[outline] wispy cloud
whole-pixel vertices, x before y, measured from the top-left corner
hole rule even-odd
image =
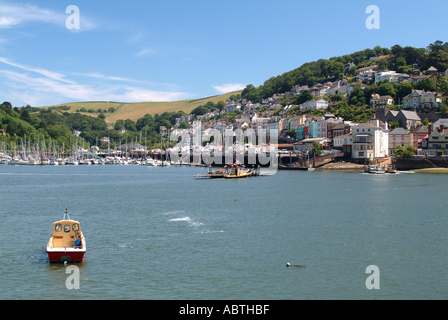
[[[144,33],[142,32],[137,32],[125,40],[125,43],[128,44],[133,44],[142,41],[144,38]]]
[[[62,82],[52,77],[33,77],[26,73],[22,73],[9,70],[0,70],[0,73],[6,81],[2,84],[3,90],[8,87],[8,96],[14,98],[20,103],[24,105],[29,104],[35,106],[42,106],[74,101],[108,101],[131,102],[162,101],[170,101],[180,99],[192,98],[191,94],[183,92],[158,91],[119,84],[117,85],[107,85],[103,83],[101,85],[79,84],[72,82]],[[6,93],[0,89],[1,94],[6,94]]]
[[[35,72],[50,78],[60,81],[75,84],[72,81],[64,79],[65,75],[63,74],[54,72],[47,70],[41,68],[28,66],[21,64],[13,62],[6,58],[0,57],[0,62],[25,70]]]
[[[98,79],[105,80],[119,81],[128,82],[138,82],[138,81],[133,79],[120,77],[112,76],[108,76],[98,73],[75,73],[75,75],[82,76],[84,76]]]
[[[146,56],[153,54],[155,52],[154,50],[150,48],[146,48],[141,50],[137,53],[136,53],[135,57],[139,57]]]
[[[61,12],[57,12],[52,10],[41,8],[37,6],[28,4],[24,5],[20,4],[21,5],[2,3],[0,7],[0,29],[12,28],[27,23],[50,23],[59,25],[65,28],[65,22],[69,15],[65,13],[65,10],[61,10]],[[80,21],[81,25],[79,32],[95,28],[97,24],[83,14],[82,13]]]
[[[242,90],[246,87],[246,85],[239,83],[230,83],[228,84],[224,84],[220,86],[212,86],[216,91],[223,94],[226,93]]]

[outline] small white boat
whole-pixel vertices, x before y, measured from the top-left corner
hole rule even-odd
[[[377,174],[385,174],[386,172],[386,170],[382,167],[379,165],[375,166],[368,166],[367,171],[368,173]]]
[[[51,236],[47,244],[46,250],[49,258],[50,263],[61,263],[65,262],[82,263],[83,261],[86,250],[86,240],[81,230],[80,223],[77,221],[71,220],[66,209],[63,220],[54,222]]]
[[[22,162],[24,161],[21,159],[16,158],[12,159],[8,164],[11,165],[20,165],[21,161]]]
[[[155,161],[150,157],[148,158],[147,159],[145,165],[147,166],[151,166],[156,167],[157,165],[156,161]]]

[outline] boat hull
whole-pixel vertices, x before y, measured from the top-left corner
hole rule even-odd
[[[251,177],[251,173],[246,173],[242,174],[235,175],[235,174],[228,175],[224,175],[224,178],[229,179],[233,179],[246,178]]]
[[[64,250],[56,251],[57,250],[47,251],[50,263],[62,263],[66,262],[71,263],[83,263],[85,251],[84,250],[70,249],[66,249],[68,250]]]

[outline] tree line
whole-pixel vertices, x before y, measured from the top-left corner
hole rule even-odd
[[[160,126],[164,126],[169,129],[176,124],[176,119],[186,114],[182,111],[176,112],[168,112],[153,115],[147,114],[143,117],[135,121],[129,119],[125,120],[119,120],[112,126],[99,117],[92,117],[78,113],[71,113],[65,112],[61,109],[53,108],[45,109],[28,106],[19,108],[17,107],[12,107],[11,103],[6,101],[0,105],[0,139],[5,139],[9,142],[17,142],[25,138],[37,141],[37,139],[54,142],[59,146],[64,145],[68,151],[70,144],[75,138],[74,131],[81,131],[80,136],[86,144],[92,145],[97,145],[104,149],[109,146],[101,142],[101,137],[109,137],[111,142],[111,148],[119,144],[133,141],[145,144],[149,147],[157,147],[160,143],[160,134],[159,130]],[[120,129],[126,129],[125,134],[118,134]],[[5,135],[1,135],[4,131]]]

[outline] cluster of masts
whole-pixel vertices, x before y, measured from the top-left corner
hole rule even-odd
[[[137,165],[158,166],[174,166],[179,165],[198,166],[202,165],[200,160],[195,163],[190,163],[190,159],[189,155],[214,156],[232,156],[238,154],[242,155],[250,153],[257,154],[264,153],[268,154],[274,151],[272,146],[268,146],[260,147],[249,144],[241,145],[237,143],[229,146],[221,146],[210,144],[203,146],[196,145],[192,146],[187,145],[183,146],[179,144],[172,148],[152,150],[147,153],[146,148],[129,150],[126,143],[126,150],[110,150],[106,153],[99,153],[97,148],[92,147],[92,151],[84,149],[84,143],[76,139],[70,140],[70,146],[67,151],[64,143],[60,147],[56,140],[49,138],[48,145],[43,136],[38,135],[36,140],[32,141],[31,137],[25,137],[19,141],[8,143],[5,141],[0,141],[0,164],[25,165],[128,165],[133,164]]]

